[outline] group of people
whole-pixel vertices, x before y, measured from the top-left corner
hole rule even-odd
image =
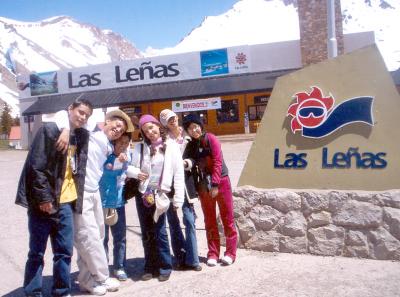
[[[140,225],[142,242],[144,250],[144,268],[141,279],[145,281],[157,277],[159,281],[167,281],[173,269],[201,271],[197,246],[194,203],[199,199],[203,211],[208,245],[207,266],[216,266],[219,261],[223,265],[231,265],[236,259],[237,234],[234,224],[232,191],[220,144],[216,136],[206,131],[200,118],[195,114],[186,114],[180,127],[178,117],[172,110],[164,109],[157,118],[149,114],[141,115],[138,124],[143,140],[131,149],[131,137],[134,127],[128,115],[118,109],[106,114],[104,127],[95,132],[86,131],[85,126],[94,106],[88,101],[79,97],[68,109],[67,113],[59,112],[54,123],[44,123],[35,136],[27,157],[18,186],[16,203],[28,208],[29,252],[25,268],[24,291],[27,296],[42,296],[42,273],[47,242],[50,236],[53,254],[53,296],[70,296],[71,287],[70,266],[74,245],[77,251],[78,279],[80,289],[95,295],[103,295],[110,291],[118,290],[120,283],[128,278],[126,267],[126,219],[125,208],[128,179],[137,180],[137,190],[134,198]],[[226,252],[220,255],[220,240],[217,221],[217,204],[226,237]],[[113,239],[113,249],[112,278],[108,266],[108,243],[111,232]],[[104,219],[111,209],[115,219],[111,225]],[[182,232],[178,209],[182,210],[185,232]],[[168,221],[174,265],[167,230]]]

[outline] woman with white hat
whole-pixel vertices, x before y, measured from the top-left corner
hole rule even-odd
[[[167,231],[166,230],[166,212],[170,204],[170,197],[175,208],[180,208],[184,200],[184,175],[183,164],[179,148],[175,142],[167,139],[163,133],[161,125],[159,121],[151,115],[142,115],[139,121],[139,125],[143,138],[143,142],[135,146],[131,164],[128,168],[127,172],[127,176],[141,180],[139,190],[140,194],[135,199],[141,229],[145,260],[144,273],[141,280],[150,280],[153,276],[158,275],[158,281],[164,281],[168,280],[172,271],[172,262]]]
[[[172,248],[176,259],[176,264],[178,269],[187,269],[197,271],[201,271],[200,260],[199,262],[197,243],[195,222],[196,218],[196,215],[193,203],[197,195],[196,189],[195,189],[193,177],[190,172],[185,170],[185,200],[182,207],[183,219],[183,223],[185,226],[185,237],[183,234],[180,224],[180,220],[177,213],[174,209],[173,205],[170,206],[167,213],[167,217],[170,229],[171,241]],[[185,132],[183,128],[179,126],[177,114],[169,109],[163,109],[160,114],[160,123],[166,128],[168,137],[179,145],[183,158],[185,157],[185,149],[187,144],[190,140],[190,138]],[[189,161],[186,159],[184,164]]]

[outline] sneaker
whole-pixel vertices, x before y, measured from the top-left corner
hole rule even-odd
[[[169,280],[170,276],[170,274],[161,274],[158,276],[158,280],[161,282],[163,282]]]
[[[79,287],[82,292],[88,292],[93,295],[101,296],[106,294],[107,292],[107,291],[106,287],[101,284],[101,283],[94,281],[92,285],[79,284]]]
[[[120,268],[122,269],[114,270],[113,272],[114,276],[120,281],[125,281],[129,278],[128,277],[124,269]]]
[[[213,267],[217,265],[217,260],[213,258],[209,258],[207,261],[207,266]]]
[[[233,264],[233,259],[229,256],[225,255],[221,260],[222,264],[226,266]]]
[[[120,285],[119,281],[113,278],[107,278],[102,284],[106,289],[106,290],[110,292],[114,292],[118,290]]]

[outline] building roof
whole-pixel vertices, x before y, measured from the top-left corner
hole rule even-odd
[[[20,140],[21,138],[21,130],[20,126],[12,126],[10,132],[9,136],[9,140]]]
[[[85,98],[91,101],[95,108],[115,106],[121,106],[134,103],[141,103],[168,100],[177,100],[201,98],[248,92],[257,92],[272,89],[276,79],[281,76],[296,70],[295,69],[277,71],[213,77],[207,78],[165,83],[143,85],[119,88],[91,91],[85,93]],[[68,94],[52,95],[39,97],[37,101],[24,111],[22,115],[31,115],[47,113],[52,113],[66,108],[82,93],[70,93]]]

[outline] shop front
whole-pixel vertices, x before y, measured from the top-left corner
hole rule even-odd
[[[181,122],[183,117],[190,113],[197,113],[203,121],[205,128],[217,135],[240,134],[248,132],[255,134],[266,108],[272,90],[269,89],[264,92],[250,93],[242,93],[226,95],[216,97],[181,100],[168,100],[148,102],[140,104],[129,104],[119,107],[129,115],[136,126],[141,115],[149,113],[157,117],[164,108],[172,109],[178,116]],[[138,131],[134,135],[134,139],[139,139]],[[245,130],[248,123],[249,129]]]
[[[135,123],[141,114],[148,113],[156,116],[164,108],[174,109],[174,103],[219,98],[220,106],[175,111],[180,117],[188,112],[198,112],[203,119],[206,128],[218,135],[256,132],[262,117],[267,107],[269,96],[277,78],[302,67],[300,44],[298,40],[267,44],[245,45],[164,56],[151,57],[84,67],[24,75],[18,78],[19,86],[26,86],[19,91],[21,114],[27,116],[52,113],[65,108],[79,96],[84,94],[85,98],[91,101],[96,108],[119,107],[127,111]],[[347,42],[345,37],[345,52],[353,50],[358,47],[366,45],[370,41],[352,35]],[[26,136],[27,127],[23,127],[23,146],[28,147],[29,140]],[[36,117],[33,130],[40,126],[40,117]]]

